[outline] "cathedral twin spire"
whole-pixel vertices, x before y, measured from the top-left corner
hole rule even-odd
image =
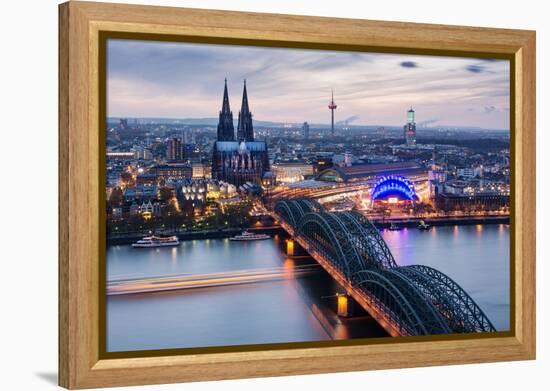
[[[237,135],[238,141],[254,141],[254,136],[252,118],[252,114],[250,111],[248,101],[246,85],[246,80],[244,80],[243,94],[242,99],[241,109],[239,113],[238,126]]]
[[[218,141],[235,141],[234,127],[233,122],[233,115],[230,109],[227,85],[227,79],[225,79],[224,92],[222,106],[221,112],[220,110],[217,137]],[[254,136],[252,120],[252,114],[250,111],[248,101],[246,85],[246,79],[244,82],[242,102],[239,114],[237,134],[237,141],[254,141]]]
[[[234,135],[233,114],[230,109],[228,93],[227,86],[227,79],[225,79],[224,93],[223,98],[222,109],[219,114],[219,119],[217,133],[217,141],[234,141]]]

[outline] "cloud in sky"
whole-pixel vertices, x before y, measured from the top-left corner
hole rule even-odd
[[[465,69],[470,72],[475,73],[480,73],[486,70],[485,69],[483,66],[482,66],[475,64],[470,64],[472,65],[467,65]]]
[[[376,125],[401,125],[410,106],[416,109],[418,122],[438,117],[438,124],[505,129],[509,128],[509,114],[505,109],[509,104],[509,62],[499,60],[480,63],[480,59],[411,55],[368,53],[181,43],[126,40],[109,40],[107,52],[107,109],[110,116],[187,118],[216,117],[221,105],[224,78],[227,77],[232,111],[236,114],[240,106],[243,79],[247,79],[250,106],[255,118],[266,121],[328,123],[330,117],[327,105],[333,87],[337,106],[336,121],[358,116],[354,123]],[[485,107],[495,107],[488,113]]]
[[[404,61],[400,63],[400,66],[404,68],[417,68],[418,66],[418,64],[416,62],[412,61]]]

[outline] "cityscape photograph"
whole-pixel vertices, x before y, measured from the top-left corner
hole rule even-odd
[[[106,352],[121,352],[328,341],[398,337],[505,332],[510,330],[510,61],[498,59],[326,50],[108,39],[106,55],[106,297]]]

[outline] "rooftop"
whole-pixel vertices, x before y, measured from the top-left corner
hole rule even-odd
[[[412,175],[426,173],[425,169],[415,162],[395,162],[397,163],[374,164],[360,164],[347,167],[332,167],[322,171],[318,174],[317,179],[322,181],[345,182],[352,180],[378,175]]]

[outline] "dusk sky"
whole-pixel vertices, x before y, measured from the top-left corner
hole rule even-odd
[[[494,129],[509,129],[509,61],[411,55],[346,52],[310,50],[123,40],[109,40],[107,51],[107,115],[116,117],[197,118],[216,117],[221,107],[224,78],[227,77],[231,108],[236,120],[242,96],[242,82],[246,77],[250,106],[255,119],[260,121],[330,123],[330,112],[327,107],[333,87],[336,105],[335,121],[351,119],[350,123],[358,125],[403,125],[410,105],[416,110],[416,119],[419,124],[480,127]]]

